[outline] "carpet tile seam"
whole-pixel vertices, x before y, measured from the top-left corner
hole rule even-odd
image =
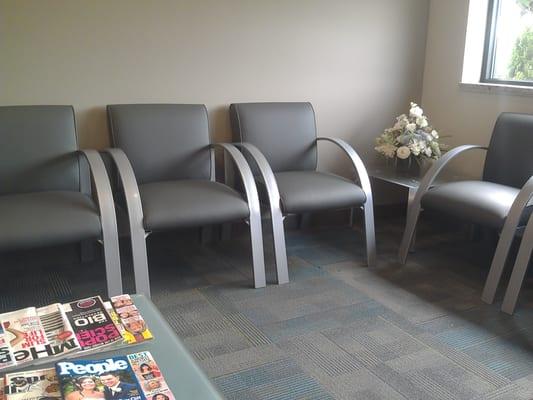
[[[268,337],[256,327],[250,322],[252,321],[247,320],[248,324],[245,325],[249,328],[249,325],[253,325],[257,330],[263,337],[258,341],[254,341],[252,337],[241,329],[240,330],[241,326],[235,324],[233,318],[228,318],[228,315],[240,313],[243,318],[247,318],[239,312],[235,313],[230,313],[224,314],[212,301],[212,296],[206,296],[204,292],[200,290],[200,293],[207,301],[220,315],[224,320],[240,333],[241,333],[246,340],[254,347],[259,346],[263,344],[268,344],[272,343]],[[221,304],[225,303],[225,301],[222,301]]]
[[[488,383],[496,387],[502,386],[501,382],[500,384],[495,383],[492,379],[489,379],[478,371],[474,369],[469,368],[463,363],[458,362],[447,354],[443,353],[439,349],[432,346],[422,339],[409,334],[410,333],[403,331],[408,335],[412,337],[417,341],[418,341],[429,349],[433,350],[442,356],[448,359],[462,369],[475,375],[484,380]],[[468,358],[471,363],[475,363],[477,367],[478,366],[482,367],[483,369],[488,367],[476,360],[471,358],[470,356],[462,352],[460,352],[462,356]],[[497,373],[497,377],[503,381],[503,384],[507,384],[509,380]],[[384,319],[384,320],[400,329],[402,328],[392,322]],[[378,315],[378,318],[383,318]]]
[[[445,388],[422,373],[413,372],[405,375],[408,380],[413,383],[418,387],[430,394],[438,394],[438,399],[449,400],[458,400],[459,398],[451,393]]]
[[[382,361],[376,358],[377,363],[370,365],[371,368],[367,367],[357,356],[349,352],[345,349],[333,341],[327,336],[321,332],[318,333],[324,337],[324,338],[343,352],[349,356],[355,357],[356,361],[361,363],[361,368],[365,370],[381,382],[385,384],[385,386],[389,388],[399,395],[407,399],[409,399],[405,395],[398,390],[387,382],[381,378],[381,376],[374,371],[373,367]]]

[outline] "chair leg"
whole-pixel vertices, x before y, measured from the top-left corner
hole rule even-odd
[[[285,238],[284,229],[283,217],[279,208],[271,207],[271,220],[273,236],[273,240],[278,284],[284,284],[289,282],[288,267]]]
[[[221,230],[220,234],[221,240],[226,241],[231,239],[232,231],[232,224],[230,223],[225,223],[221,225]]]
[[[211,226],[200,227],[200,241],[201,245],[206,245],[213,241],[213,227]]]
[[[120,261],[118,236],[117,231],[112,229],[106,229],[105,225],[102,226],[103,232],[103,241],[104,255],[106,274],[107,289],[109,297],[118,295],[123,293],[122,279]]]
[[[93,261],[95,258],[95,249],[94,242],[92,241],[85,240],[80,243],[80,259],[81,263],[87,263]]]
[[[131,246],[135,284],[135,293],[144,295],[148,298],[151,297],[148,265],[146,243],[146,239],[147,235],[143,227],[139,227],[135,228],[131,227]]]
[[[299,229],[300,229],[304,230],[309,228],[311,219],[311,214],[309,213],[304,213],[299,216]]]
[[[406,225],[402,240],[400,247],[399,256],[399,261],[401,264],[405,264],[415,235],[416,227],[420,213],[421,209],[419,204],[412,204],[408,211]]]
[[[367,261],[368,267],[372,267],[376,265],[376,246],[375,233],[374,214],[372,204],[368,206],[363,206],[364,216],[365,239],[366,243],[366,251]]]
[[[516,226],[508,226],[506,222],[500,236],[487,278],[484,287],[481,298],[486,303],[491,304],[494,300],[496,293],[505,265],[510,247],[515,236]]]
[[[533,249],[533,223],[530,223],[524,234],[518,254],[514,265],[509,283],[505,295],[501,310],[509,314],[513,314],[528,266],[530,261]]]
[[[252,250],[253,270],[254,288],[266,287],[265,266],[264,257],[263,240],[261,222],[259,211],[250,210],[250,216],[249,220],[251,243]]]

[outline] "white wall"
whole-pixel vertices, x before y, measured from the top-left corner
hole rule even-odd
[[[227,106],[232,102],[259,101],[311,101],[316,110],[320,134],[340,136],[362,149],[368,158],[373,156],[374,137],[392,123],[395,115],[406,111],[410,100],[419,100],[421,95],[426,32],[428,0],[290,0],[213,0],[189,1],[99,0],[83,1],[61,0],[0,0],[0,105],[25,104],[73,104],[76,110],[81,146],[101,148],[109,144],[104,105],[112,103],[148,102],[206,103],[210,112],[211,126],[216,141],[230,138]],[[329,156],[321,159],[328,167],[345,168],[328,150]]]
[[[433,125],[444,135],[452,135],[445,141],[453,145],[466,144],[478,144],[487,145],[496,119],[501,112],[520,112],[533,113],[533,90],[530,96],[483,91],[473,91],[460,87],[468,10],[468,0],[431,0],[429,15],[422,99],[422,104]],[[480,173],[483,159],[480,151],[478,155],[474,153],[467,155],[452,166],[457,172],[476,175]]]

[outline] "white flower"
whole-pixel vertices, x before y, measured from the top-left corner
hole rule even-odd
[[[405,146],[402,146],[398,148],[396,152],[398,158],[402,159],[406,159],[410,156],[411,152],[409,148]]]
[[[416,124],[414,123],[410,123],[405,126],[405,129],[411,132],[414,132],[416,128]]]
[[[439,137],[439,135],[437,131],[436,130],[432,130],[431,133],[432,136],[436,139],[440,138]]]
[[[428,123],[426,117],[422,116],[423,117],[418,117],[416,120],[416,124],[420,126],[422,128],[424,128],[428,126]]]
[[[432,155],[432,151],[430,147],[427,147],[424,152],[427,157],[431,157]]]
[[[420,142],[414,142],[409,145],[409,148],[411,152],[414,156],[418,156],[419,155],[421,151]]]
[[[423,109],[416,104],[417,103],[411,103],[411,108],[409,112],[409,114],[411,117],[418,118],[423,116]]]
[[[397,149],[396,146],[386,143],[379,146],[375,147],[375,150],[382,154],[386,157],[389,158],[394,158]]]

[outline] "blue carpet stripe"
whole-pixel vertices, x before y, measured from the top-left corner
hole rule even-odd
[[[444,344],[435,338],[424,335],[425,336],[418,338],[430,347],[437,351],[444,356],[449,359],[462,368],[485,380],[496,387],[505,386],[509,384],[509,379],[496,373],[489,367],[477,361],[468,355]]]
[[[455,396],[451,391],[435,382],[431,378],[427,377],[424,373],[420,372],[415,372],[413,373],[409,373],[405,375],[406,378],[418,387],[424,390],[429,393],[433,396],[443,400],[455,400],[460,397]]]
[[[307,399],[328,400],[332,398],[314,379],[302,372],[293,360],[285,359],[262,365],[258,367],[214,379],[220,391],[229,398],[237,399],[241,398],[245,399],[250,393],[254,393],[258,399],[272,400]],[[239,397],[241,393],[243,397]]]
[[[237,329],[255,346],[267,345],[273,342],[265,335],[243,315],[240,313],[233,313],[231,314],[226,314],[224,317]]]

